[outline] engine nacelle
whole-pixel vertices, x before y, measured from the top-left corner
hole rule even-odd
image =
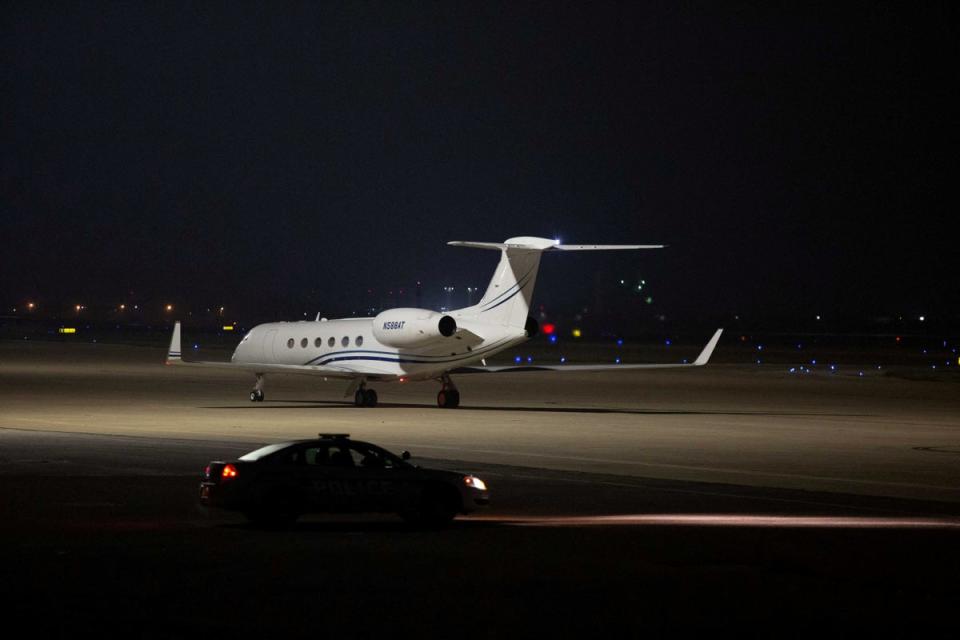
[[[398,308],[385,311],[377,315],[373,321],[373,335],[383,345],[395,347],[405,347],[416,346],[451,337],[457,330],[457,323],[453,317],[425,309],[409,308]]]

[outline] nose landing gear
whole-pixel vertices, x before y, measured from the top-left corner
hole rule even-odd
[[[250,392],[250,398],[251,402],[262,402],[265,396],[263,391],[264,375],[259,373],[255,375],[257,379],[254,389]]]

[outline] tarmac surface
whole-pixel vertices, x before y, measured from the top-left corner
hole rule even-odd
[[[671,634],[682,629],[731,631],[750,636],[861,635],[867,629],[948,636],[960,601],[955,585],[960,565],[960,396],[955,381],[894,376],[787,375],[780,369],[721,363],[696,370],[553,375],[544,373],[459,376],[462,408],[442,411],[434,406],[434,384],[378,385],[381,407],[365,410],[343,403],[343,383],[295,376],[268,378],[266,403],[249,403],[249,375],[163,366],[163,348],[0,342],[0,557],[6,572],[0,601],[36,629],[59,637],[92,627],[142,637],[176,637],[206,631],[359,637],[398,633],[498,637],[532,633],[572,636],[621,629]],[[411,531],[392,516],[308,517],[287,531],[258,531],[236,515],[201,511],[194,498],[200,470],[207,461],[239,455],[264,442],[310,437],[319,432],[345,432],[397,451],[410,450],[419,464],[475,472],[491,484],[492,506],[441,531]]]

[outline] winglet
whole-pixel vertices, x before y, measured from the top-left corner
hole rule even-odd
[[[181,324],[178,320],[175,324],[170,344],[167,355],[165,364],[176,364],[181,362]]]
[[[695,366],[702,366],[707,364],[717,344],[724,329],[720,328],[715,333],[700,354],[693,364]]]

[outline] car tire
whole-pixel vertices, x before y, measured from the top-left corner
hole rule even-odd
[[[399,515],[405,522],[419,527],[438,528],[449,524],[461,509],[460,500],[454,489],[443,485],[427,487],[424,491],[423,495],[418,505],[413,509],[402,511]]]
[[[291,498],[287,490],[279,489],[273,489],[259,499],[257,506],[245,512],[244,515],[253,523],[264,527],[275,528],[291,525],[298,519],[300,514],[295,500]]]

